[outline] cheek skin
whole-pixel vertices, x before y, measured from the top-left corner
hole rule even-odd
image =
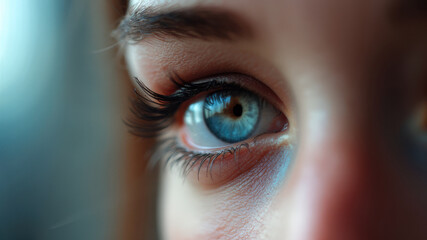
[[[183,180],[180,173],[173,169],[164,173],[161,195],[162,202],[160,207],[161,213],[162,232],[165,233],[165,239],[177,240],[182,239],[221,239],[225,237],[229,239],[258,239],[264,228],[263,222],[272,200],[284,179],[284,173],[289,163],[292,149],[283,149],[271,152],[265,154],[255,166],[229,183],[219,188],[212,190],[204,190],[194,186],[194,184]]]

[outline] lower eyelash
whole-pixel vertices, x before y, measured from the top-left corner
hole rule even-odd
[[[181,172],[183,176],[187,176],[196,164],[198,164],[197,175],[199,180],[201,170],[203,166],[207,160],[206,171],[206,177],[209,173],[212,178],[212,167],[214,163],[217,159],[224,159],[229,153],[232,157],[232,161],[239,161],[240,148],[247,148],[250,152],[250,145],[245,142],[240,143],[240,144],[223,149],[219,151],[210,153],[208,152],[194,152],[186,149],[180,146],[176,137],[172,137],[159,141],[158,145],[155,149],[154,153],[151,158],[149,165],[153,167],[163,161],[164,167],[171,166],[171,167],[178,164],[182,165]]]

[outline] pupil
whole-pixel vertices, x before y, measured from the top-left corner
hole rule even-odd
[[[260,98],[256,95],[248,91],[242,90],[223,90],[212,93],[205,98],[203,105],[200,106],[203,113],[203,119],[206,126],[216,138],[227,143],[234,143],[242,141],[249,138],[256,128],[261,113],[260,104]]]
[[[233,113],[236,117],[240,117],[242,115],[243,109],[241,105],[242,104],[236,104],[233,108]]]

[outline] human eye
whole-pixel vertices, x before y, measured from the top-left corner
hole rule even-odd
[[[189,105],[185,112],[183,121],[185,126],[183,137],[185,141],[191,148],[204,149],[216,149],[247,140],[252,137],[267,133],[278,132],[285,129],[287,125],[287,120],[285,116],[263,98],[248,90],[236,88],[236,89],[220,90],[204,95]]]
[[[243,74],[228,73],[204,78],[190,82],[182,80],[176,75],[170,79],[178,90],[169,95],[162,95],[154,92],[140,82],[142,93],[138,94],[133,106],[134,118],[128,122],[134,134],[145,137],[156,136],[159,144],[153,156],[153,161],[179,166],[184,176],[206,185],[218,185],[232,180],[259,163],[262,158],[270,152],[279,141],[275,141],[280,135],[288,130],[289,122],[285,114],[276,107],[278,104],[273,92],[257,80]]]

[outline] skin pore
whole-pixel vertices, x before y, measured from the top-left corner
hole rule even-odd
[[[417,134],[410,134],[406,127],[420,109],[426,109],[427,49],[427,7],[422,1],[372,0],[351,1],[347,0],[266,0],[199,1],[195,0],[143,1],[135,0],[130,3],[129,14],[144,10],[143,14],[136,17],[151,19],[148,24],[163,23],[159,14],[174,12],[177,19],[184,15],[202,22],[201,16],[193,13],[207,11],[203,16],[217,20],[204,25],[204,32],[198,32],[195,21],[183,21],[184,25],[166,28],[135,23],[124,32],[125,54],[131,76],[135,77],[156,93],[169,95],[177,90],[169,78],[173,72],[187,82],[207,81],[218,75],[241,83],[246,88],[261,96],[286,116],[289,127],[280,132],[271,132],[246,141],[248,148],[242,148],[237,161],[233,161],[232,154],[225,155],[213,164],[210,177],[206,164],[199,169],[190,169],[189,174],[183,176],[179,165],[166,168],[161,174],[160,217],[160,231],[164,239],[423,239],[427,239],[427,169],[425,143],[425,119],[411,126]],[[182,123],[182,116],[194,98],[180,105],[175,117],[176,123],[165,131],[166,135],[177,136],[186,131]],[[229,73],[241,75],[233,80]]]

